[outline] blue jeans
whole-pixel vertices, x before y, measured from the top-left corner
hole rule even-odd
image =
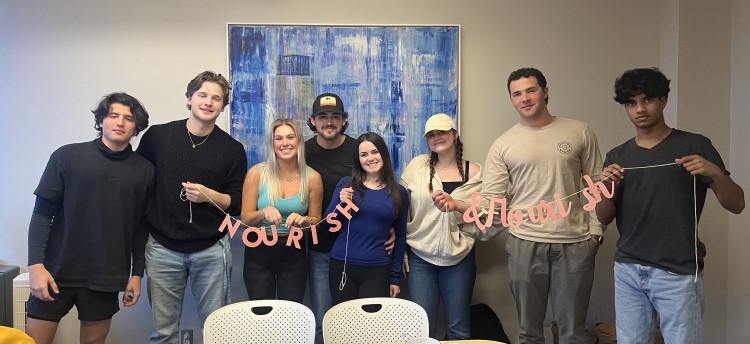
[[[704,304],[703,273],[699,274],[696,282],[694,282],[695,275],[680,275],[657,268],[630,263],[615,262],[614,273],[617,338],[619,344],[640,343],[652,343],[655,335],[655,315],[659,314],[661,331],[666,343],[703,343],[702,320]]]
[[[429,337],[436,338],[436,323],[439,299],[443,299],[447,320],[447,339],[454,340],[471,338],[470,329],[470,312],[472,297],[476,274],[475,249],[471,250],[469,254],[460,262],[453,266],[440,266],[434,265],[422,259],[408,248],[409,267],[408,280],[411,300],[423,307],[427,313],[429,321]]]
[[[333,305],[329,283],[329,272],[330,254],[319,252],[308,249],[308,261],[309,267],[308,272],[309,292],[312,310],[314,314],[316,322],[316,329],[315,344],[323,344],[322,324],[324,315]]]
[[[155,329],[150,338],[150,343],[179,343],[178,337],[185,290],[189,278],[194,298],[198,307],[198,314],[202,325],[210,314],[217,309],[229,303],[230,296],[229,289],[231,275],[232,259],[228,235],[209,248],[202,251],[191,253],[181,253],[165,248],[150,236],[146,248],[146,272],[148,276],[147,285],[149,301],[153,311],[153,317]]]

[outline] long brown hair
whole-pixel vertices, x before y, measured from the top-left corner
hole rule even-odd
[[[359,136],[357,140],[357,145],[358,149],[354,152],[353,158],[354,162],[352,170],[352,176],[350,182],[346,187],[351,187],[356,191],[354,195],[359,195],[360,201],[365,191],[364,181],[366,177],[366,173],[361,165],[359,161],[359,146],[364,142],[371,142],[378,150],[381,156],[383,163],[383,168],[379,171],[378,182],[384,183],[389,192],[392,199],[393,199],[396,212],[395,216],[399,216],[402,202],[398,183],[395,177],[389,152],[386,144],[382,137],[377,134],[372,132],[368,132]]]

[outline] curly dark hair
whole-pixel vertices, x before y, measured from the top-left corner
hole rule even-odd
[[[542,90],[547,90],[547,81],[545,77],[542,72],[535,68],[527,67],[518,69],[510,73],[507,82],[507,89],[510,95],[510,85],[512,81],[518,80],[522,78],[526,78],[535,77]],[[549,95],[545,99],[545,104],[548,104],[549,100]]]
[[[654,67],[650,68],[641,68],[628,70],[615,80],[614,89],[615,94],[614,99],[618,103],[623,104],[628,103],[635,96],[642,93],[648,98],[653,98],[668,97],[670,90],[669,86],[670,80],[657,68]]]
[[[98,137],[101,137],[102,133],[101,125],[105,117],[107,117],[110,111],[110,106],[115,103],[124,105],[129,107],[132,115],[134,116],[136,125],[135,132],[135,137],[149,126],[149,115],[143,106],[135,97],[123,92],[116,92],[104,96],[97,106],[92,112],[95,117],[95,128],[98,132]]]

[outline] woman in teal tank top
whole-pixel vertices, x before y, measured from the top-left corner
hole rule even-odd
[[[268,143],[268,160],[252,167],[247,173],[243,189],[241,221],[248,225],[265,229],[265,238],[259,246],[253,248],[245,247],[243,276],[249,300],[268,299],[280,299],[302,302],[305,290],[307,275],[307,266],[303,240],[298,239],[299,231],[292,230],[292,226],[306,230],[321,220],[322,194],[323,190],[321,177],[317,172],[305,164],[304,147],[304,140],[300,126],[290,119],[277,119],[272,124],[272,128]],[[248,240],[252,242],[259,240],[256,234],[250,234]]]

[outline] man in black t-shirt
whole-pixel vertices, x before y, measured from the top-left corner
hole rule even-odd
[[[604,198],[596,207],[597,218],[605,225],[616,219],[619,233],[614,269],[617,343],[637,343],[654,342],[654,314],[659,315],[662,334],[667,343],[703,343],[702,320],[704,300],[702,267],[706,250],[704,244],[698,240],[697,225],[709,187],[713,191],[722,207],[738,215],[745,206],[743,190],[730,178],[718,153],[707,137],[671,128],[665,123],[663,111],[667,103],[670,81],[657,68],[628,70],[615,81],[615,100],[624,106],[626,113],[636,129],[636,136],[607,153],[600,180],[615,186],[613,198]]]
[[[99,137],[93,141],[66,145],[55,151],[51,156],[35,192],[36,200],[29,228],[28,253],[30,295],[27,306],[26,332],[39,344],[52,343],[60,321],[75,304],[81,322],[80,331],[81,343],[104,343],[109,330],[112,316],[119,310],[118,293],[123,290],[122,304],[126,307],[134,306],[139,299],[144,268],[144,250],[148,233],[146,229],[139,224],[147,209],[154,180],[154,166],[132,150],[129,140],[148,126],[148,114],[138,100],[126,93],[113,93],[104,97],[93,112]]]
[[[351,175],[354,158],[358,149],[356,140],[343,133],[348,126],[348,114],[344,109],[344,105],[339,96],[332,93],[325,93],[316,97],[311,116],[308,121],[308,125],[317,135],[306,141],[305,146],[306,163],[320,174],[323,180],[323,209],[328,206],[332,198],[335,187],[342,177]],[[309,289],[312,306],[316,321],[316,343],[323,343],[322,336],[322,322],[324,314],[332,306],[332,302],[329,285],[329,253],[338,233],[325,231],[317,231],[317,244],[313,244],[313,240],[308,240]]]

